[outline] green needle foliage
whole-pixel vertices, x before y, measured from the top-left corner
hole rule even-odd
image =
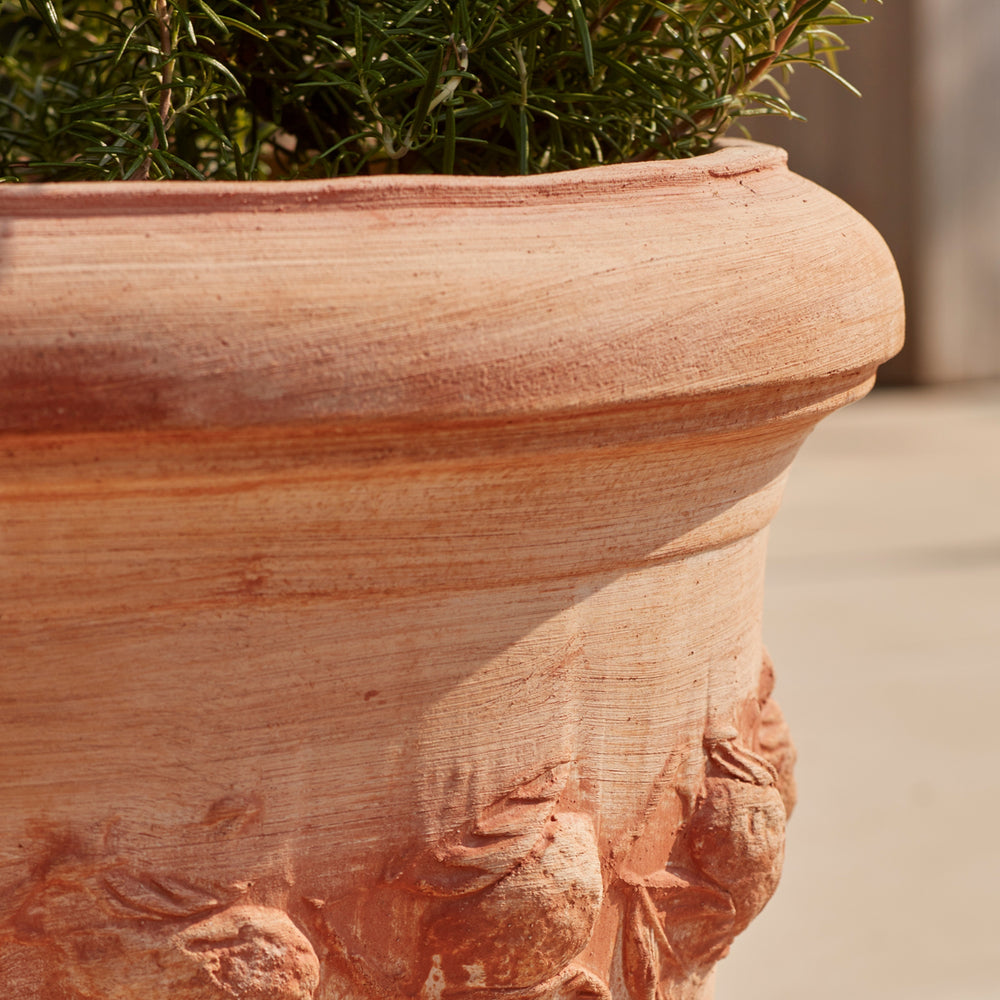
[[[492,0],[60,0],[0,0],[0,177],[7,180],[308,177],[391,171],[485,174],[533,173],[660,157],[687,157],[703,152],[739,117],[758,114],[794,115],[783,86],[795,65],[813,65],[835,76],[840,26],[869,20],[827,0]]]

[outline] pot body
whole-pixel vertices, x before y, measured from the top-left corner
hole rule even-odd
[[[400,178],[282,186],[78,186],[0,191],[0,278],[4,556],[0,846],[0,978],[6,993],[35,1000],[438,998],[707,997],[714,963],[772,893],[780,870],[792,755],[760,636],[765,537],[791,458],[816,419],[867,390],[877,365],[900,345],[899,287],[885,246],[847,206],[787,171],[780,151],[735,143],[698,161],[585,171],[528,181]]]

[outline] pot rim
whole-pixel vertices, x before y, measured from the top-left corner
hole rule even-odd
[[[604,197],[627,186],[630,194],[645,187],[698,185],[711,178],[726,178],[785,166],[788,154],[781,147],[740,139],[722,139],[706,154],[686,159],[613,164],[528,176],[490,176],[407,174],[351,176],[310,180],[268,181],[200,181],[194,180],[45,182],[0,184],[0,216],[35,216],[70,214],[132,214],[251,210],[282,211],[304,207],[314,210],[321,208],[365,207],[391,199],[394,205],[427,200],[439,195],[452,204],[484,204],[494,198],[499,202],[563,199],[573,201]]]
[[[902,343],[902,294],[890,253],[869,223],[835,196],[787,170],[783,149],[729,140],[701,158],[599,167],[527,178],[391,176],[268,184],[180,182],[23,185],[0,189],[0,433],[205,430],[299,424],[439,425],[475,421],[531,423],[561,414],[676,411],[686,427],[692,399],[710,407],[729,394],[749,423],[751,412],[801,408],[803,398],[860,391]]]

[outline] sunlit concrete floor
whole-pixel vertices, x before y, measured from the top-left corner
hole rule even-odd
[[[799,745],[799,805],[789,828],[785,874],[776,896],[719,967],[715,1000],[1000,1000],[1000,384],[943,390],[882,390],[824,421],[807,441],[792,470],[783,506],[772,528],[764,631],[778,670],[778,696]]]

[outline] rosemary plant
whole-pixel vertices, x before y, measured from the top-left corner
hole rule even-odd
[[[0,0],[0,176],[7,180],[296,177],[394,171],[489,174],[528,173],[659,157],[688,157],[702,152],[738,118],[759,114],[795,116],[783,85],[796,65],[813,65],[835,76],[840,26],[869,20],[825,0],[347,0]]]

